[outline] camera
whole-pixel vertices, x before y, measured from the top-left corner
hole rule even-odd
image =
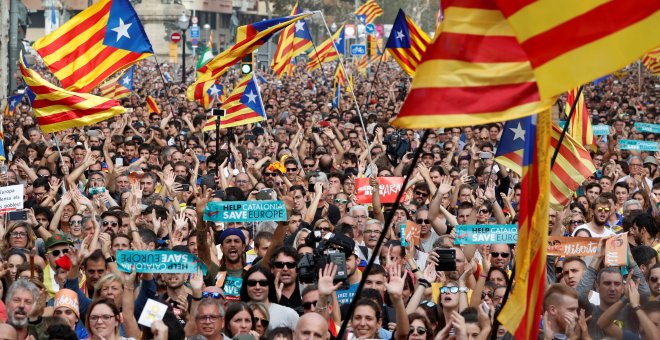
[[[217,117],[221,117],[225,115],[225,110],[223,109],[216,108],[212,108],[211,111],[212,115]]]
[[[312,127],[312,132],[315,133],[321,133],[322,131],[320,127]]]
[[[305,241],[306,245],[314,249],[313,253],[307,253],[300,259],[297,266],[299,278],[302,283],[308,284],[317,282],[319,270],[324,268],[327,263],[334,263],[337,267],[337,272],[332,282],[342,282],[341,289],[348,289],[348,274],[346,266],[346,258],[352,254],[355,244],[353,240],[342,234],[336,234],[329,239],[324,239],[320,236],[320,232],[316,232],[308,235]]]
[[[438,249],[433,250],[438,256],[438,262],[435,267],[436,271],[456,271],[456,250],[452,248],[448,249],[442,249],[438,248]]]

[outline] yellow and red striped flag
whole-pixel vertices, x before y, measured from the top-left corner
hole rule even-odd
[[[333,36],[317,46],[317,47],[308,54],[308,62],[306,69],[308,72],[320,67],[322,63],[333,61],[339,58],[339,54],[344,54],[344,34],[345,28],[343,24],[333,35]],[[336,51],[333,46],[333,42],[336,47]]]
[[[541,99],[528,58],[516,39],[514,33],[492,0],[442,1],[444,17],[439,33],[427,49],[413,79],[411,89],[393,125],[408,129],[434,128],[477,125],[504,121],[533,114],[551,106],[556,101],[552,99]]]
[[[368,65],[369,61],[366,55],[362,57],[356,59],[356,68],[358,72],[362,74],[366,74],[367,72]]]
[[[114,73],[153,54],[153,50],[136,12],[128,0],[101,0],[83,11],[65,23],[56,30],[35,42],[33,46],[50,70],[61,83],[65,89],[78,92],[89,92]]]
[[[292,26],[285,28],[280,35],[280,36],[271,67],[279,77],[286,74],[291,76],[293,69],[291,60],[309,49],[313,46],[312,39],[306,21],[303,19],[298,21]],[[291,15],[299,15],[301,11],[297,0],[291,12]]]
[[[544,287],[546,280],[546,257],[548,230],[549,186],[550,181],[549,176],[552,153],[548,153],[551,127],[551,114],[549,110],[545,110],[536,115],[529,117],[523,157],[521,184],[521,195],[519,214],[519,233],[516,245],[516,264],[514,280],[515,284],[508,299],[499,314],[498,318],[504,327],[518,339],[534,339],[538,337],[543,301]]]
[[[423,31],[400,9],[395,20],[389,37],[386,44],[386,49],[405,72],[414,77],[417,67],[420,62],[425,51],[430,43],[430,39],[427,34]]]
[[[591,155],[581,144],[566,133],[563,140],[555,163],[552,167],[550,193],[550,205],[559,211],[569,202],[572,195],[583,182],[596,171]],[[496,161],[519,175],[522,175],[523,149],[523,144],[529,134],[524,130],[525,122],[529,117],[507,121],[504,127],[496,156]],[[550,145],[546,152],[552,156],[557,148],[562,129],[553,123],[552,128]]]
[[[105,98],[86,93],[77,93],[59,88],[43,79],[37,72],[26,67],[21,56],[19,65],[23,79],[36,96],[32,104],[33,111],[40,129],[46,133],[55,132],[71,128],[91,125],[124,113],[126,110],[115,100]]]
[[[265,120],[266,116],[258,85],[254,78],[254,72],[251,72],[242,79],[229,95],[227,99],[220,108],[226,110],[225,114],[220,118],[220,128],[232,127],[254,123]],[[203,131],[211,131],[215,129],[215,123],[218,116],[214,116],[207,120],[203,127]]]
[[[345,87],[346,83],[346,76],[343,68],[338,62],[334,76],[334,85],[338,84],[342,87]]]
[[[656,76],[660,76],[660,47],[649,52],[642,58],[642,62],[649,72]]]
[[[523,49],[530,59],[542,99],[550,98],[622,68],[656,47],[660,46],[660,2],[656,0],[639,0],[635,1],[623,0],[599,1],[570,1],[494,0],[513,29]],[[445,19],[450,14],[445,12]]]
[[[597,141],[594,134],[589,112],[584,99],[584,92],[582,92],[577,103],[568,128],[568,134],[573,137],[576,141],[589,148],[596,151],[597,147]],[[571,107],[575,101],[578,89],[573,89],[567,92],[567,102],[565,108],[565,112],[568,117]]]
[[[157,104],[156,100],[150,95],[149,94],[146,98],[147,109],[149,114],[153,113],[160,114],[161,114],[161,110]]]
[[[358,17],[362,24],[368,24],[373,22],[376,17],[380,16],[383,12],[382,8],[377,4],[375,0],[369,0],[362,5],[358,7],[354,14]]]
[[[238,62],[245,56],[252,52],[265,43],[276,33],[299,20],[303,19],[313,13],[304,13],[299,15],[270,19],[238,27],[236,34],[238,42],[218,55],[198,70],[198,78],[187,90],[187,96],[190,101],[196,100],[206,105],[210,99],[207,92],[219,77],[226,73],[229,68]]]

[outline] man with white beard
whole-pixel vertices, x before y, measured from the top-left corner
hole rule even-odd
[[[29,335],[33,335],[35,339],[39,339],[41,321],[38,325],[29,324],[29,316],[34,312],[37,307],[37,303],[39,295],[39,290],[33,283],[25,279],[19,279],[9,287],[5,301],[8,321],[7,322],[16,329],[18,335],[16,340],[25,340]],[[41,330],[45,334],[45,329]]]

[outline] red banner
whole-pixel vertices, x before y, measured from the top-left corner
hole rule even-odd
[[[403,177],[378,177],[380,202],[383,203],[394,203],[398,194],[402,187],[404,179]],[[357,178],[355,181],[357,204],[367,204],[372,202],[373,189],[369,184],[369,178]]]

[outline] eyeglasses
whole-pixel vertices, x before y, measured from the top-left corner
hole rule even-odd
[[[608,207],[598,207],[595,209],[599,212],[610,212],[611,209]]]
[[[11,237],[16,238],[23,238],[28,236],[29,235],[25,232],[11,232],[10,235]]]
[[[292,269],[296,268],[296,262],[286,262],[276,261],[275,263],[274,261],[274,266],[279,269],[283,269],[285,267],[288,269]],[[266,284],[267,286],[267,282],[266,280]]]
[[[482,214],[486,214],[490,212],[486,209],[481,209],[477,211],[479,212],[477,213]]]
[[[297,167],[292,167],[294,168],[286,168],[287,171],[294,172],[298,170]]]
[[[510,255],[510,253],[504,252],[491,252],[491,256],[494,258],[500,257],[503,258],[508,258]]]
[[[65,255],[63,254],[68,254],[69,250],[70,249],[64,248],[66,249],[58,250],[53,250],[49,252],[52,256],[57,257],[61,255],[59,254]]]
[[[570,220],[570,224],[573,225],[578,225],[583,224],[586,222],[583,220]]]
[[[416,222],[418,224],[430,224],[430,220],[428,219],[417,219]]]
[[[202,291],[202,298],[205,298],[220,299],[225,297],[220,293],[218,292],[208,292],[204,291],[203,293]]]
[[[98,321],[101,320],[104,322],[108,322],[109,321],[115,317],[114,315],[104,314],[106,315],[90,315],[89,317],[89,321],[93,323]]]
[[[649,281],[652,283],[657,283],[660,279],[659,277],[657,277],[651,276],[650,278],[649,276]]]
[[[630,167],[642,167],[642,164],[636,163],[632,164],[630,164]]]
[[[110,225],[114,227],[118,226],[118,223],[116,222],[107,221],[103,221],[102,224],[103,226],[107,226]]]
[[[311,309],[312,306],[316,307],[318,301],[312,301],[310,302],[303,302],[302,305],[305,310],[307,310]]]
[[[409,331],[409,335],[411,335],[416,332],[419,335],[424,335],[426,332],[427,331],[425,327],[421,326],[416,328],[412,326],[410,326]]]
[[[220,315],[206,315],[204,316],[198,316],[194,318],[198,321],[214,322],[218,321],[221,317]]]
[[[71,225],[77,224],[81,225],[82,224],[82,220],[70,220],[69,223]]]
[[[248,287],[255,287],[257,284],[263,287],[268,287],[269,283],[269,281],[267,280],[247,280],[246,283]]]
[[[236,180],[235,183],[238,184],[246,184],[250,182],[247,180]]]
[[[443,287],[440,289],[440,293],[443,294],[447,294],[452,293],[450,294],[455,294],[459,292],[459,287],[455,286],[450,286],[452,287]]]
[[[348,200],[342,199],[335,199],[334,202],[338,204],[347,204],[348,202]]]
[[[256,317],[254,318],[256,323],[260,323],[262,327],[267,328],[269,324],[269,320],[265,319],[261,319],[261,318]]]
[[[382,232],[379,230],[364,230],[363,234],[379,234]]]
[[[303,168],[310,168],[314,167],[314,164],[303,164]]]
[[[279,174],[272,172],[273,173],[266,172],[265,171],[264,176],[268,176],[275,177]]]
[[[427,197],[428,195],[428,193],[421,191],[415,191],[415,195],[423,196]]]

